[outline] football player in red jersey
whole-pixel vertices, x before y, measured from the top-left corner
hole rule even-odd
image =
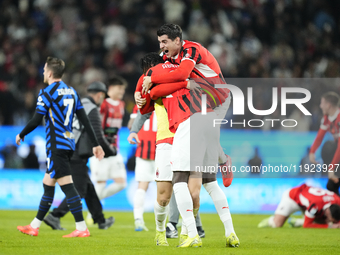
[[[155,160],[156,141],[157,125],[157,121],[155,113],[153,112],[148,120],[146,120],[141,130],[137,133],[131,131],[128,140],[130,143],[134,144],[138,143],[136,153],[135,179],[138,183],[138,188],[134,196],[134,207],[135,231],[149,231],[145,225],[143,217],[144,208],[145,194],[148,188],[150,182],[154,181],[156,173]],[[128,126],[130,130],[137,115],[138,109],[136,104],[133,110],[132,114],[130,116],[130,120]],[[131,139],[135,137],[136,143]]]
[[[258,227],[274,227],[272,228],[282,227],[291,214],[300,210],[304,211],[304,219],[295,219],[289,223],[294,227],[298,227],[302,226],[305,228],[340,228],[340,197],[333,192],[320,188],[308,186],[304,184],[297,187],[285,191],[274,215],[260,222]]]
[[[152,100],[162,96],[163,103],[167,111],[170,130],[175,133],[174,141],[171,156],[172,163],[174,191],[178,207],[183,219],[181,239],[185,236],[186,239],[182,240],[180,247],[187,247],[188,242],[194,241],[195,230],[192,221],[192,213],[197,214],[199,206],[199,193],[202,182],[202,179],[197,177],[191,168],[194,165],[214,165],[217,161],[217,150],[216,146],[218,139],[215,141],[215,136],[218,132],[210,128],[209,121],[209,117],[201,122],[200,103],[197,105],[190,105],[190,99],[195,98],[200,101],[200,97],[194,92],[184,88],[185,82],[179,82],[170,86],[167,84],[161,84],[154,87],[150,93]],[[209,175],[209,177],[203,179],[204,186],[212,198],[219,215],[225,227],[225,232],[227,239],[227,246],[235,247],[239,246],[239,241],[234,230],[227,200],[223,192],[216,182],[216,175]],[[162,59],[156,56],[151,69],[147,71],[147,75],[155,75],[166,74],[175,70],[178,67],[170,63],[163,63]],[[185,189],[189,182],[190,191],[192,198],[191,203]],[[196,149],[200,155],[189,155]],[[194,130],[190,133],[190,125],[195,126]],[[171,92],[177,85],[179,90]],[[216,116],[211,109],[207,111]],[[206,128],[203,123],[208,123]],[[196,137],[190,141],[190,137]],[[203,162],[195,162],[200,159]],[[190,237],[190,231],[194,234]],[[208,153],[215,150],[215,153]],[[187,227],[188,232],[184,233]],[[197,127],[194,125],[200,123]]]
[[[170,73],[163,75],[155,75],[151,77],[144,77],[143,88],[144,86],[143,92],[147,92],[152,85],[153,84],[179,82],[188,79],[193,72],[202,82],[201,87],[208,91],[211,96],[208,96],[208,100],[219,118],[224,118],[230,105],[231,97],[228,89],[215,89],[214,84],[225,84],[225,82],[220,68],[218,63],[212,54],[208,50],[198,43],[186,40],[182,40],[182,30],[179,25],[171,24],[165,24],[157,30],[158,39],[163,59],[169,61],[170,63],[179,65],[178,69]],[[223,152],[223,149],[219,144],[218,159],[221,169],[229,169],[229,171],[222,172],[223,182],[226,187],[230,186],[233,178],[233,174],[231,170],[231,158]]]
[[[318,148],[321,144],[324,137],[327,132],[329,132],[334,136],[334,141],[327,141],[323,147],[322,152],[322,156],[324,163],[328,165],[328,172],[329,180],[327,184],[327,189],[334,192],[339,195],[339,185],[340,187],[339,176],[334,175],[339,171],[337,164],[340,164],[340,145],[339,147],[340,139],[339,140],[340,132],[340,108],[338,107],[339,103],[339,95],[334,92],[328,92],[321,96],[321,100],[320,107],[324,115],[321,122],[321,125],[314,142],[310,150],[309,158],[312,163],[317,164],[315,157],[315,153]]]
[[[96,191],[98,196],[101,200],[107,197],[112,196],[126,187],[126,171],[122,156],[118,151],[117,155],[106,158],[100,161],[94,158],[90,158],[90,166],[95,185]],[[122,100],[128,83],[122,78],[117,76],[110,79],[108,84],[108,91],[107,93],[109,97],[105,99],[101,106],[100,111],[102,118],[102,126],[105,134],[110,143],[118,149],[117,138],[118,129],[121,128],[125,109],[125,104]],[[106,182],[111,179],[115,181],[106,187]],[[89,213],[86,220],[91,219]]]

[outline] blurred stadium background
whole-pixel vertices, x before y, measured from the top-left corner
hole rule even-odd
[[[176,23],[182,26],[185,39],[196,41],[208,48],[217,59],[226,78],[338,78],[340,69],[340,1],[324,0],[182,0],[100,0],[0,0],[0,192],[0,209],[36,209],[42,190],[41,181],[45,167],[44,131],[43,126],[30,135],[22,146],[15,146],[15,136],[33,115],[38,91],[45,86],[42,82],[42,70],[47,56],[55,56],[65,60],[67,72],[63,80],[74,88],[83,96],[89,83],[96,80],[105,81],[115,75],[122,75],[129,83],[124,99],[126,106],[125,126],[134,104],[133,95],[136,82],[141,74],[139,59],[146,53],[159,50],[156,33],[158,27],[165,23]],[[313,115],[307,118],[290,108],[287,114],[299,122],[299,126],[290,132],[277,126],[273,128],[226,128],[222,132],[223,148],[232,156],[234,164],[238,166],[251,164],[250,159],[261,160],[262,164],[285,165],[298,165],[303,161],[319,127],[322,114],[319,107],[321,93],[332,90],[340,94],[340,83],[324,83],[306,88],[313,94],[307,108]],[[326,179],[319,174],[305,176],[296,172],[281,178],[265,178],[258,174],[246,173],[235,179],[232,186],[224,192],[234,195],[228,198],[232,212],[251,213],[268,213],[274,210],[284,190],[306,181],[317,186],[325,187]],[[128,131],[125,127],[120,132],[120,150],[129,168],[128,188],[104,202],[104,208],[114,210],[132,210],[132,194],[136,188],[133,176],[133,167],[128,162],[134,153],[135,148],[126,142]],[[269,109],[271,101],[271,95],[264,86],[256,88],[256,109]],[[216,211],[204,190],[202,194],[202,212]],[[54,204],[58,204],[63,196],[59,189]],[[148,192],[150,199],[155,197],[155,185]],[[254,118],[248,110],[244,119]],[[146,210],[154,208],[151,199]],[[226,118],[232,118],[230,109]],[[35,157],[39,162],[34,165]]]

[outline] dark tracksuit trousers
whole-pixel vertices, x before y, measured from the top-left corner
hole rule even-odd
[[[88,208],[93,217],[94,223],[104,223],[105,219],[103,214],[102,205],[97,195],[93,184],[88,174],[87,159],[83,159],[76,155],[71,158],[71,171],[74,184],[81,198],[84,198],[86,202]],[[59,218],[63,216],[70,211],[65,198],[58,207],[53,209],[52,215]]]
[[[330,140],[326,142],[325,142],[322,148],[321,154],[324,164],[330,164],[333,158],[337,148],[337,142],[333,141],[334,140]],[[338,183],[333,182],[335,181],[329,180],[328,179],[327,188],[328,190],[332,191],[338,195],[339,195],[340,179],[339,179]],[[338,176],[338,173],[336,173],[335,174]],[[339,173],[340,169],[338,169],[338,171]]]

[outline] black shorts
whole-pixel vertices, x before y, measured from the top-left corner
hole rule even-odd
[[[63,150],[60,149],[56,150],[52,150],[54,151],[49,150],[47,153],[47,169],[46,173],[49,174],[51,178],[57,179],[66,176],[71,175],[71,171],[70,160],[72,156],[73,152],[72,150]]]

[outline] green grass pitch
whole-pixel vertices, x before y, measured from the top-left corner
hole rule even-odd
[[[62,219],[62,225],[68,231],[59,231],[53,230],[43,223],[38,237],[33,237],[22,234],[16,229],[17,225],[28,225],[35,215],[34,211],[0,211],[0,254],[12,254],[37,255],[58,254],[67,255],[82,254],[100,255],[113,254],[195,254],[228,254],[232,255],[247,254],[338,254],[340,246],[340,229],[292,229],[286,225],[280,229],[257,229],[258,222],[267,216],[261,215],[232,215],[235,229],[241,243],[239,248],[225,248],[224,229],[217,214],[202,214],[201,216],[206,235],[203,240],[203,248],[188,248],[184,249],[176,248],[178,239],[168,239],[170,247],[157,247],[154,243],[155,230],[153,213],[145,213],[145,221],[150,232],[134,232],[133,214],[129,212],[106,212],[105,217],[112,216],[116,217],[116,223],[110,228],[106,230],[99,230],[96,225],[88,227],[92,236],[88,238],[74,238],[66,239],[61,236],[69,233],[76,229],[71,213]]]

